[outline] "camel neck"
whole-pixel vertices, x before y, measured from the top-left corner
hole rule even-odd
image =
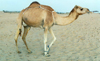
[[[72,23],[73,21],[77,19],[79,15],[75,12],[71,12],[68,16],[64,17],[59,15],[56,13],[54,15],[56,24],[59,25],[63,25],[61,26],[66,25]]]

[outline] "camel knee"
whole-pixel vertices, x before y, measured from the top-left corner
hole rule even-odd
[[[14,40],[17,41],[18,37],[18,35],[15,35],[15,36]]]
[[[22,37],[22,40],[25,40],[25,37]]]
[[[54,40],[56,40],[56,37],[54,37]]]
[[[17,38],[15,38],[15,43],[17,47]]]
[[[17,44],[17,39],[16,38],[14,39]]]
[[[44,44],[48,43],[46,42],[48,41],[44,41]]]

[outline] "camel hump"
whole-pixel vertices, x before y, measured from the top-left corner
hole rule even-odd
[[[40,6],[40,3],[36,1],[33,2],[29,5],[35,4],[39,4]]]
[[[37,7],[40,6],[40,3],[36,1],[32,2],[28,7],[29,8],[33,7]]]
[[[53,9],[49,6],[45,5],[41,5],[39,2],[35,1],[31,3],[27,8],[39,7],[41,6],[41,7],[46,9],[50,11],[54,11],[54,9]]]

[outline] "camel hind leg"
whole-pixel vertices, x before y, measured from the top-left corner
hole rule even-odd
[[[23,41],[26,46],[26,47],[28,51],[28,53],[32,53],[29,49],[26,42],[26,37],[28,33],[28,32],[30,29],[30,27],[26,26],[24,26],[24,32],[22,38]]]
[[[20,36],[21,34],[21,28],[20,30],[18,26],[16,34],[14,39],[15,39],[16,46],[18,54],[19,53],[21,53],[18,48],[17,42],[19,34]]]
[[[21,53],[18,49],[17,41],[19,34],[21,36],[22,24],[22,13],[20,13],[17,19],[17,23],[18,25],[16,34],[14,39],[15,39],[16,46],[17,48],[17,52],[20,53]]]

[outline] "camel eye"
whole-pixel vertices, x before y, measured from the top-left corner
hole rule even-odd
[[[84,8],[79,9],[82,11],[83,9]]]

